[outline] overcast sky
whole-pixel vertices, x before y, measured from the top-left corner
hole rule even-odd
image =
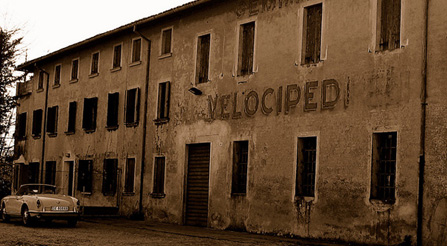
[[[111,30],[139,19],[147,17],[181,5],[193,0],[126,0],[122,1],[114,0],[77,0],[73,1],[61,0],[0,0],[0,26],[7,29],[16,28],[20,28],[23,30],[24,44],[27,50],[28,60],[31,60],[104,32]],[[25,62],[25,57],[21,57],[19,63]]]

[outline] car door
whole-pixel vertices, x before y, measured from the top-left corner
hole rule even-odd
[[[23,196],[17,195],[13,195],[8,198],[8,203],[7,201],[6,208],[7,214],[12,215],[20,215],[21,211],[20,212],[23,199]]]

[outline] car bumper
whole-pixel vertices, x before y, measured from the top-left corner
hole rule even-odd
[[[62,219],[72,219],[77,218],[81,215],[80,214],[79,212],[67,211],[69,212],[49,212],[33,211],[29,211],[30,216],[35,218],[42,219],[40,218]]]

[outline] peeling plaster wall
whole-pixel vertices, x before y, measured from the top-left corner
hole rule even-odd
[[[148,125],[149,141],[156,143],[148,154],[151,161],[157,155],[166,155],[166,197],[162,199],[147,199],[147,215],[153,219],[175,223],[183,223],[187,144],[196,143],[211,143],[210,178],[208,225],[214,228],[244,230],[258,233],[291,234],[302,237],[333,239],[363,243],[394,244],[404,241],[406,235],[416,242],[418,163],[420,135],[420,99],[423,14],[423,2],[403,1],[402,49],[375,53],[375,35],[376,1],[323,1],[323,33],[322,62],[317,65],[300,66],[302,13],[303,7],[319,1],[276,1],[275,7],[267,5],[275,1],[228,1],[209,6],[153,26],[147,31],[153,43],[153,53],[159,51],[160,29],[173,25],[173,56],[161,59],[152,55],[150,90],[149,109],[155,114],[157,83],[171,81],[171,107],[169,123],[160,126]],[[398,131],[398,143],[396,199],[395,205],[385,205],[370,200],[372,138],[373,132]],[[294,200],[297,140],[300,136],[318,136],[318,148],[316,196],[313,200]],[[240,24],[252,20],[256,21],[254,74],[242,79],[236,76],[237,29]],[[241,140],[249,140],[248,184],[246,196],[231,197],[232,163],[232,142]],[[210,83],[195,85],[194,78],[196,42],[198,35],[211,32]],[[268,88],[275,90],[267,104],[275,109],[269,115],[263,114],[260,105],[253,117],[244,113],[244,98],[254,90],[261,97]],[[340,97],[334,109],[321,109],[323,80],[335,79],[340,87]],[[284,98],[287,86],[296,84],[301,89],[301,100],[285,114]],[[303,109],[305,84],[310,81],[319,81],[310,102],[317,103],[317,110],[308,112]],[[282,111],[277,114],[276,101],[281,86],[283,91]],[[204,93],[200,96],[193,95],[187,91],[194,85]],[[234,112],[241,112],[240,118],[233,119]],[[233,112],[235,92],[238,104]],[[146,173],[149,181],[153,174]],[[222,99],[227,106],[222,109]]]

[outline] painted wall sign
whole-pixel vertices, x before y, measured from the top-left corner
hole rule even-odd
[[[239,0],[238,4],[238,8],[234,11],[239,18],[247,13],[250,16],[256,15],[260,13],[272,11],[276,9],[282,9],[280,8],[291,6],[298,3],[306,1],[307,0]]]
[[[209,95],[207,99],[209,112],[209,120],[220,119],[239,119],[244,116],[249,117],[254,117],[259,111],[264,115],[268,116],[275,112],[277,116],[283,113],[286,115],[290,114],[292,108],[296,108],[300,102],[303,103],[303,112],[316,111],[319,107],[323,110],[334,109],[340,98],[340,87],[338,82],[332,78],[321,82],[317,81],[306,82],[302,88],[297,84],[290,84],[285,87],[281,86],[276,89],[267,88],[261,94],[254,90],[244,93],[234,92],[233,94],[215,95],[216,96]]]

